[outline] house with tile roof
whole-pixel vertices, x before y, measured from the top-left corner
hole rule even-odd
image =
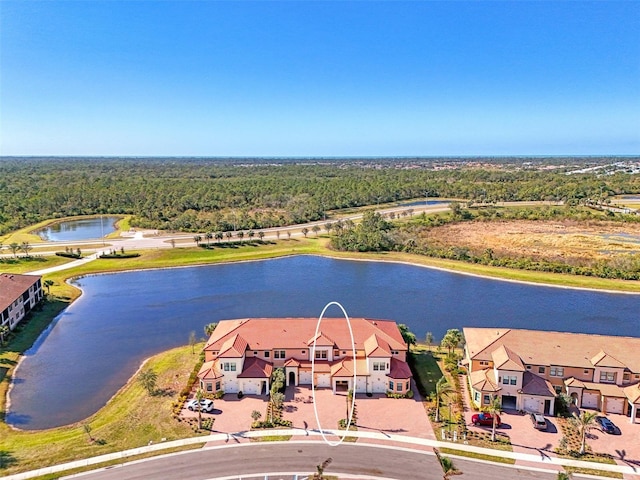
[[[333,389],[333,391],[353,389],[357,393],[384,393],[388,391],[403,394],[409,392],[412,374],[406,361],[408,347],[394,321],[357,318],[350,319],[353,336],[353,344],[348,325],[343,318],[324,318],[316,335],[317,318],[247,318],[220,321],[204,347],[205,360],[198,374],[201,388],[206,392],[217,392],[267,395],[270,390],[269,382],[273,368],[284,368],[286,385],[312,385]]]
[[[487,406],[495,397],[500,397],[503,407],[553,415],[555,397],[562,392],[567,393],[578,407],[595,409],[607,413],[629,414],[633,423],[640,413],[640,338],[594,335],[558,332],[494,328],[465,328],[465,363],[469,371],[468,379],[472,398],[477,407]]]
[[[0,326],[7,326],[11,331],[18,325],[34,306],[42,300],[43,296],[40,276],[3,273],[0,276]]]

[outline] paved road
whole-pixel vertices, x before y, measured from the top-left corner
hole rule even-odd
[[[245,478],[251,475],[255,478],[266,479],[265,474],[272,472],[289,472],[289,474],[270,475],[270,479],[293,478],[293,474],[299,473],[301,478],[315,471],[315,467],[329,457],[333,461],[325,471],[328,475],[340,473],[346,478],[357,476],[369,478],[438,480],[442,478],[442,471],[435,456],[431,453],[392,447],[351,444],[343,444],[337,447],[331,447],[323,443],[297,442],[287,442],[282,444],[266,443],[247,443],[225,448],[206,449],[161,457],[87,473],[80,476],[90,480],[139,480],[151,478],[161,478],[165,480],[199,480],[230,477]],[[520,480],[552,480],[556,478],[555,473],[534,471],[505,466],[455,459],[454,464],[466,477],[476,480],[494,480],[498,478],[516,478]]]

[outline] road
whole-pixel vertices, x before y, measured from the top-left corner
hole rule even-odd
[[[443,475],[437,459],[432,453],[393,447],[353,444],[343,444],[337,447],[331,447],[323,443],[306,442],[266,443],[248,443],[169,455],[81,474],[82,478],[89,480],[139,480],[151,478],[161,478],[165,480],[200,480],[220,478],[259,478],[282,479],[295,478],[295,474],[299,474],[301,478],[316,471],[315,467],[330,457],[333,461],[325,470],[325,474],[332,475],[339,473],[346,478],[357,476],[367,478],[439,480]],[[494,480],[498,478],[516,478],[520,480],[552,480],[556,478],[556,473],[525,470],[520,468],[456,459],[453,464],[467,477],[476,480]]]

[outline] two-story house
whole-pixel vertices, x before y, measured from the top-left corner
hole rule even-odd
[[[36,304],[42,300],[43,296],[40,276],[2,273],[0,276],[0,326],[6,326],[12,331],[16,326]]]
[[[503,407],[553,415],[555,397],[562,392],[571,396],[575,404],[582,408],[591,408],[610,413],[628,414],[633,422],[640,412],[640,346],[640,338],[607,336],[530,330],[475,328],[465,328],[465,363],[469,371],[469,385],[474,403],[479,407],[487,406],[494,397],[499,397]]]
[[[205,361],[198,375],[201,387],[206,392],[222,391],[226,393],[269,394],[269,380],[274,367],[284,368],[287,385],[314,385],[319,388],[331,388],[335,391],[352,389],[359,393],[383,393],[387,391],[404,394],[410,389],[411,373],[406,361],[407,347],[395,322],[387,320],[376,320],[361,318],[352,318],[353,346],[347,322],[341,318],[326,318],[322,320],[320,330],[316,336],[317,318],[251,318],[221,321],[204,347]]]

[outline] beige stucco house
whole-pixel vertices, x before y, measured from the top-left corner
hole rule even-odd
[[[205,361],[198,375],[202,389],[207,392],[237,393],[241,391],[245,394],[264,395],[269,394],[269,381],[273,368],[280,367],[285,371],[286,385],[312,385],[339,390],[353,389],[357,393],[383,393],[387,391],[404,394],[410,389],[411,372],[406,362],[407,347],[395,322],[388,320],[377,320],[352,317],[351,322],[355,347],[355,357],[352,347],[351,337],[345,318],[326,318],[322,320],[319,331],[316,336],[317,318],[249,318],[221,321],[204,347]],[[312,359],[315,365],[312,378]]]
[[[633,423],[640,413],[640,338],[594,335],[544,331],[491,328],[465,328],[465,363],[469,370],[469,384],[473,400],[478,407],[488,405],[493,397],[500,396],[503,407],[553,415],[555,397],[562,391],[572,397],[576,406],[599,410],[605,413],[616,413],[629,415]]]
[[[36,304],[42,300],[43,296],[40,276],[3,273],[0,276],[0,326],[6,326],[12,331],[17,325]]]

